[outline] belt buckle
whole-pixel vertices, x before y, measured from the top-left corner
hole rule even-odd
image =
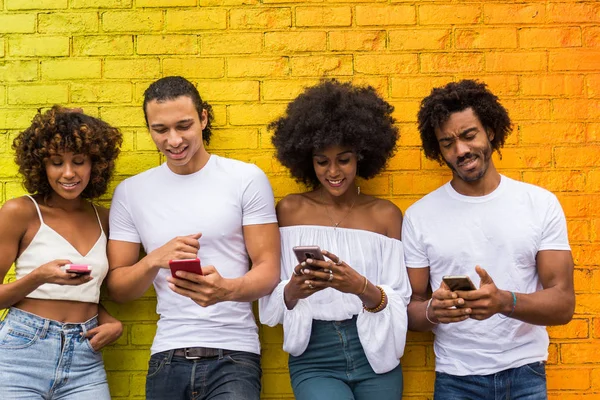
[[[184,355],[186,359],[191,360],[196,360],[202,358],[199,356],[195,356],[189,355],[189,350],[190,352],[191,348],[184,348]]]

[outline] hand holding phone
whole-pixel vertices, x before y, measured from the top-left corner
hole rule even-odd
[[[63,267],[67,273],[75,273],[81,275],[86,275],[91,274],[92,270],[91,266],[84,264],[65,264]]]
[[[442,281],[449,287],[451,291],[463,291],[476,290],[475,286],[467,275],[456,275],[454,276],[448,275],[442,277]]]
[[[297,246],[293,247],[293,250],[299,263],[306,261],[306,259],[311,258],[311,259],[325,261],[325,259],[321,251],[319,246],[313,245],[311,246]]]
[[[194,273],[199,275],[203,275],[199,258],[194,259],[185,259],[169,260],[169,266],[173,277],[177,279],[176,272],[179,271],[184,271]]]

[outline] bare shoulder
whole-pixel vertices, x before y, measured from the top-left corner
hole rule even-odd
[[[22,196],[22,197],[11,199],[5,202],[0,209],[0,221],[10,222],[10,225],[13,229],[25,231],[30,222],[34,219],[38,220],[37,212],[34,203],[27,196]]]
[[[301,215],[303,209],[313,202],[308,191],[308,193],[289,194],[277,203],[276,210],[278,221],[280,227],[296,225],[296,220],[299,214]]]
[[[392,202],[386,199],[375,198],[371,205],[372,215],[375,220],[383,226],[385,226],[386,236],[393,238],[400,239],[401,235],[403,215],[401,210]]]

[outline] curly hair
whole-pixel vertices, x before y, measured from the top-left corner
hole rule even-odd
[[[495,134],[491,142],[492,149],[499,152],[512,128],[512,124],[507,111],[499,102],[498,98],[488,89],[486,84],[471,80],[460,80],[462,81],[449,83],[443,87],[433,89],[430,94],[422,100],[418,116],[418,126],[425,155],[428,159],[437,160],[441,164],[443,160],[435,133],[436,129],[440,128],[449,118],[452,113],[458,112],[471,108],[486,130],[490,130]]]
[[[212,121],[214,117],[211,105],[203,101],[196,87],[188,80],[180,76],[166,76],[154,82],[145,90],[144,95],[143,108],[146,124],[148,127],[147,104],[152,101],[163,102],[169,100],[174,100],[179,97],[184,96],[190,97],[198,114],[198,116],[201,120],[203,110],[207,111],[207,122],[206,126],[202,131],[202,137],[206,144],[209,144],[212,132]]]
[[[268,127],[274,132],[272,141],[277,150],[276,157],[283,165],[288,167],[293,178],[315,189],[320,183],[315,173],[312,158],[315,151],[338,145],[351,148],[356,152],[358,161],[357,176],[368,179],[378,174],[385,166],[387,161],[395,152],[399,134],[392,114],[394,107],[382,99],[371,86],[363,87],[354,86],[350,83],[341,83],[336,80],[325,80],[318,84],[308,88],[288,105],[284,116],[272,122]]]
[[[91,172],[90,181],[80,196],[89,199],[96,198],[104,194],[114,170],[116,158],[120,151],[119,147],[122,143],[122,136],[119,130],[111,126],[105,122],[72,109],[66,109],[56,105],[44,113],[39,112],[33,119],[31,126],[22,132],[14,139],[12,147],[15,151],[15,161],[23,178],[23,184],[27,191],[45,196],[51,194],[53,190],[49,184],[46,172],[46,162],[51,156],[60,152],[70,152],[88,155],[91,161]]]

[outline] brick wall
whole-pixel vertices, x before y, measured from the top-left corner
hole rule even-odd
[[[501,98],[516,123],[497,166],[506,175],[548,188],[558,195],[566,212],[576,265],[576,318],[567,326],[549,329],[551,337],[548,379],[551,400],[600,399],[600,294],[600,24],[600,3],[593,1],[465,1],[341,0],[337,1],[251,0],[0,0],[0,202],[22,194],[9,146],[15,134],[27,125],[38,108],[58,103],[77,106],[120,127],[126,136],[112,189],[121,179],[161,163],[144,127],[141,100],[144,88],[158,77],[180,73],[197,83],[202,95],[214,105],[216,130],[210,151],[255,163],[268,174],[277,198],[301,189],[273,158],[269,132],[264,128],[302,88],[325,76],[371,84],[395,106],[401,132],[400,149],[383,174],[363,185],[364,191],[391,199],[403,209],[448,179],[447,170],[423,158],[415,122],[419,101],[434,86],[466,77],[485,80]],[[130,305],[105,304],[126,326],[123,338],[104,352],[114,399],[143,399],[146,364],[156,322],[154,294],[150,293]],[[410,334],[404,358],[405,399],[431,399],[434,361],[430,334]],[[262,328],[265,399],[292,399],[282,347],[281,329]],[[109,206],[110,195],[101,200]]]

